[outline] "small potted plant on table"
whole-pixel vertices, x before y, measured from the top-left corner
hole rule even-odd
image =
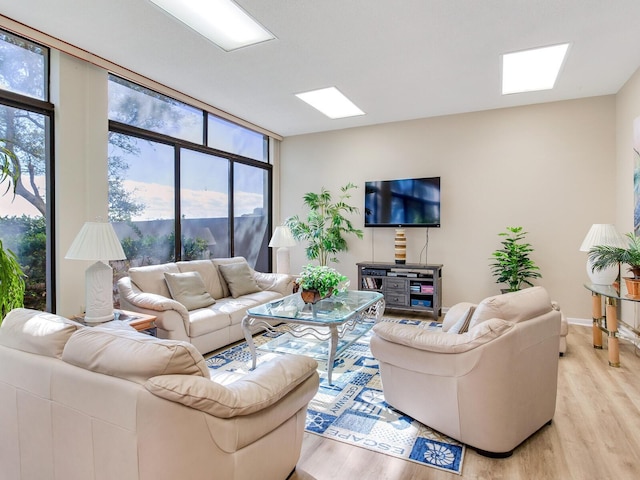
[[[313,304],[324,298],[330,297],[335,292],[341,290],[346,289],[348,278],[330,267],[326,266],[306,265],[300,275],[298,281],[302,299],[306,303]]]
[[[640,298],[640,237],[632,233],[627,233],[628,244],[627,248],[613,246],[597,245],[593,247],[589,250],[589,259],[591,262],[593,271],[599,271],[612,266],[617,266],[621,264],[626,264],[629,266],[628,271],[632,273],[633,277],[622,277],[624,278],[629,296],[633,298]]]

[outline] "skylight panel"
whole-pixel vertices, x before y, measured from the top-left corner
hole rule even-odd
[[[563,44],[511,53],[503,55],[503,68],[502,95],[552,89],[555,84],[558,75],[564,61],[569,44]]]
[[[332,119],[344,118],[366,114],[354,104],[335,87],[330,87],[322,89],[296,94],[296,96]]]
[[[149,0],[153,3],[200,34],[207,38],[226,51],[231,51],[236,49],[270,40],[276,38],[268,30],[257,22],[235,3],[231,0]]]

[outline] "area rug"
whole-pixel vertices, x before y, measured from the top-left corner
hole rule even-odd
[[[465,449],[464,445],[418,422],[389,406],[384,399],[377,361],[371,354],[369,347],[370,331],[366,327],[360,336],[347,345],[334,363],[333,376],[333,385],[328,385],[326,379],[326,355],[321,358],[318,354],[326,351],[327,345],[322,346],[314,339],[310,339],[306,345],[304,339],[283,340],[281,332],[267,333],[254,337],[258,353],[258,365],[282,353],[278,353],[279,347],[286,353],[310,353],[318,359],[321,381],[319,390],[309,405],[305,429],[311,433],[391,456],[454,473],[461,474]],[[207,359],[207,365],[213,369],[221,369],[238,373],[248,372],[251,365],[251,357],[247,344],[244,342]],[[408,320],[382,319],[386,321],[415,324],[423,328],[434,329],[441,328],[439,323]]]

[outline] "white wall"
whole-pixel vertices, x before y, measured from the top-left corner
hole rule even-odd
[[[634,161],[633,148],[634,144],[633,133],[633,121],[640,116],[640,68],[626,83],[616,96],[616,114],[617,136],[616,142],[617,152],[616,158],[617,162],[617,215],[616,222],[620,232],[632,232],[634,227],[633,222],[634,199],[633,190],[633,173]],[[630,320],[637,318],[638,304],[622,301],[622,318],[633,324]]]
[[[583,285],[587,280],[585,269],[586,254],[577,250],[592,223],[616,223],[616,100],[613,95],[593,98],[432,118],[284,138],[281,148],[281,218],[304,212],[301,199],[304,193],[326,187],[336,194],[341,185],[352,182],[358,186],[351,203],[362,209],[364,181],[440,175],[442,184],[442,228],[429,230],[428,263],[443,263],[443,305],[447,307],[460,301],[477,301],[500,292],[489,270],[489,256],[499,245],[498,233],[508,226],[524,226],[535,251],[532,257],[540,267],[543,278],[535,283],[545,286],[569,317],[591,318],[590,297]],[[393,228],[365,229],[365,240],[349,239],[350,251],[342,255],[337,266],[355,285],[357,276],[355,263],[361,261],[393,261]],[[425,261],[419,254],[425,243],[426,229],[408,229],[407,262]],[[298,271],[306,262],[303,246],[291,248],[293,272]],[[363,216],[353,217],[356,227],[363,228]]]
[[[51,100],[55,105],[55,130],[54,134],[56,190],[55,194],[56,238],[56,275],[58,288],[56,297],[57,313],[66,317],[83,312],[85,301],[84,297],[85,271],[91,262],[64,259],[73,240],[85,221],[94,221],[99,217],[105,221],[108,211],[107,154],[108,122],[107,71],[65,54],[52,50],[51,55]]]

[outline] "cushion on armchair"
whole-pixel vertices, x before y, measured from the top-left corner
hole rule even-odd
[[[315,373],[317,368],[317,362],[309,357],[294,355],[286,355],[262,364],[256,369],[251,371],[241,379],[227,385],[223,385],[213,380],[193,376],[175,375],[162,375],[151,378],[145,383],[145,388],[155,395],[205,412],[220,418],[229,418],[241,415],[248,415],[264,409],[277,402]]]
[[[469,329],[482,322],[492,318],[499,318],[514,322],[519,322],[539,316],[552,310],[551,300],[547,291],[542,287],[536,286],[513,292],[503,294],[486,298],[477,306],[470,321]]]
[[[109,329],[99,326],[79,330],[70,337],[64,348],[61,359],[66,362],[88,370],[129,380],[142,384],[149,378],[158,375],[179,374],[183,376],[192,375],[209,378],[209,371],[202,356],[193,345],[185,342],[160,339],[134,331]]]
[[[509,331],[513,327],[513,323],[499,319],[491,319],[478,325],[466,333],[458,335],[451,335],[446,332],[439,332],[422,329],[412,325],[400,324],[389,322],[380,322],[373,326],[373,332],[381,338],[390,342],[403,345],[420,350],[442,353],[459,353],[471,350],[485,344]]]

